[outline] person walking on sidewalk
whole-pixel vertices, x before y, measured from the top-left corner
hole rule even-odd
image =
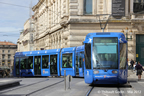
[[[131,68],[133,71],[133,66],[134,62],[131,58],[130,65],[131,63]]]
[[[143,68],[141,64],[140,65],[140,61],[138,61],[138,63],[135,67],[136,71],[137,69],[137,74],[135,75],[138,75],[138,80],[141,80],[141,76],[144,69]]]
[[[133,66],[133,71],[135,71],[135,67],[137,64],[137,62],[135,60]]]

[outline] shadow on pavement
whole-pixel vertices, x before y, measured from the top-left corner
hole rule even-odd
[[[15,87],[21,84],[18,82],[10,84],[9,84],[1,86],[0,85],[0,90],[2,90],[10,88]]]
[[[131,88],[132,86],[128,83],[126,84],[102,84],[90,85],[88,86],[98,87],[102,87],[115,88],[119,87],[120,88]]]

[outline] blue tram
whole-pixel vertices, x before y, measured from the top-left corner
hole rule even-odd
[[[81,62],[81,61],[84,57],[84,46],[77,46],[79,47],[74,47],[58,49],[42,50],[33,51],[21,52],[17,52],[14,57],[14,76],[63,76],[64,74],[64,70],[66,70],[66,75],[77,76],[83,77],[84,67],[84,62]],[[76,63],[76,61],[80,62],[81,63]],[[77,70],[81,70],[79,71],[77,73]]]
[[[92,84],[123,84],[127,83],[128,70],[127,57],[127,42],[123,33],[113,32],[108,32],[104,33],[89,33],[86,37],[84,43],[85,55],[85,66],[84,75],[85,83]]]

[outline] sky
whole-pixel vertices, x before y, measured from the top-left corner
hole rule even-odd
[[[32,1],[32,6],[36,5],[37,4],[39,0],[0,0],[0,41],[9,41],[14,43],[17,44],[17,41],[20,35],[21,30],[25,29],[24,28],[24,24],[26,21],[30,16],[30,8],[27,7],[30,7]]]

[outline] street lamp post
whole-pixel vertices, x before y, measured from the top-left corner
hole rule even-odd
[[[133,31],[132,30],[128,31],[128,27],[126,27],[124,32],[123,28],[121,32],[126,33],[126,40],[129,41],[127,40],[132,40],[132,33]],[[130,37],[129,39],[128,34],[130,31]]]

